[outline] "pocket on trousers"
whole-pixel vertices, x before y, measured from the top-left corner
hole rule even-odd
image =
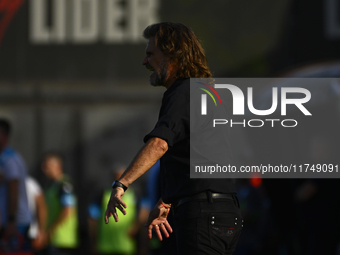
[[[243,224],[243,220],[240,214],[230,213],[211,213],[209,216],[209,226],[210,244],[217,249],[223,252],[230,251],[234,250],[237,242],[240,235]]]

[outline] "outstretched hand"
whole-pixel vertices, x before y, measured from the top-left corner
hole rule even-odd
[[[124,208],[128,208],[122,199],[123,193],[124,195],[124,191],[122,188],[118,187],[114,189],[113,188],[110,199],[108,203],[106,212],[105,213],[105,223],[108,224],[110,215],[111,216],[112,214],[116,222],[118,222],[119,219],[118,218],[116,207],[125,215],[126,215],[126,212]]]
[[[148,229],[148,236],[151,240],[152,236],[152,229],[154,229],[156,233],[159,240],[162,241],[163,239],[161,232],[162,231],[164,235],[168,238],[169,236],[168,230],[171,234],[173,231],[170,225],[167,220],[167,218],[170,208],[168,208],[164,207],[161,203],[158,203],[152,211],[150,212],[146,226]]]

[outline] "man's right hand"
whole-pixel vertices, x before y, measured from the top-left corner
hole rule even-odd
[[[167,220],[167,217],[170,209],[166,207],[163,206],[161,202],[158,202],[154,209],[150,212],[148,220],[146,224],[146,226],[148,229],[148,235],[151,240],[152,236],[152,229],[153,227],[160,241],[162,241],[163,240],[161,232],[162,231],[164,235],[168,238],[169,236],[168,230],[171,234],[173,231],[170,225]]]
[[[113,188],[110,199],[108,203],[106,212],[105,213],[105,223],[108,224],[110,215],[111,216],[112,214],[116,222],[118,222],[118,217],[116,209],[116,206],[125,216],[126,214],[126,212],[124,208],[126,208],[127,207],[123,200],[121,199],[124,193],[124,192],[123,188],[118,187],[114,189]]]

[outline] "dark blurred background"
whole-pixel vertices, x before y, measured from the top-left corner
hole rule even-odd
[[[14,128],[11,143],[23,156],[27,163],[30,174],[41,180],[40,162],[43,154],[48,151],[60,151],[65,157],[65,171],[73,178],[79,203],[79,219],[82,242],[86,243],[86,211],[92,191],[111,185],[114,164],[128,164],[142,144],[142,138],[152,129],[158,114],[163,88],[152,88],[148,83],[149,72],[140,64],[144,56],[145,42],[141,35],[144,28],[149,24],[162,21],[181,22],[191,27],[201,39],[206,52],[210,67],[215,77],[272,77],[291,76],[314,77],[339,77],[340,55],[340,0],[262,0],[256,1],[148,0],[0,0],[0,116],[9,118]],[[290,251],[288,246],[295,245],[293,241],[283,241],[280,237],[281,226],[276,221],[271,205],[274,198],[267,193],[271,185],[256,184],[243,180],[238,183],[244,207],[253,223],[253,229],[244,231],[246,239],[240,242],[246,248],[239,250],[239,254],[284,254],[313,254]],[[254,162],[249,157],[256,146],[241,147],[247,162]],[[145,191],[145,177],[133,185],[142,195]],[[336,121],[333,132],[338,140]],[[264,240],[268,234],[271,239],[270,245]],[[333,117],[339,119],[339,111],[335,110]],[[338,142],[334,148],[339,156]],[[240,144],[244,146],[253,142],[249,141]],[[299,185],[290,182],[295,188]],[[335,193],[338,198],[338,188]]]

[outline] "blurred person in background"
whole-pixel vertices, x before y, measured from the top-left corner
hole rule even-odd
[[[50,181],[44,190],[48,211],[47,229],[49,237],[50,245],[48,249],[48,254],[74,254],[78,244],[78,231],[77,202],[70,179],[67,175],[64,174],[63,167],[63,159],[58,153],[49,153],[45,155],[42,164],[42,171]]]
[[[190,28],[180,23],[164,22],[149,26],[144,30],[143,35],[147,40],[146,55],[142,63],[151,72],[150,79],[150,84],[154,86],[163,86],[167,89],[164,93],[158,121],[152,131],[144,137],[145,144],[137,154],[123,175],[112,183],[112,192],[105,216],[105,222],[109,223],[109,217],[112,215],[117,223],[122,217],[117,216],[117,209],[126,214],[129,209],[125,204],[123,195],[131,184],[147,171],[160,159],[161,175],[161,197],[149,216],[147,224],[149,237],[152,238],[152,229],[159,239],[163,240],[162,234],[166,237],[173,231],[167,219],[170,209],[174,213],[177,248],[178,254],[232,254],[236,246],[243,224],[235,188],[232,179],[198,179],[190,178],[190,78],[196,77],[203,78],[211,78],[212,74],[209,69],[204,51],[197,37]],[[229,158],[231,154],[227,151],[225,156]]]
[[[140,227],[141,227],[137,218],[137,214],[136,197],[133,189],[129,189],[124,196],[126,204],[129,208],[129,214],[127,217],[123,217],[117,224],[111,223],[107,225],[102,221],[104,217],[105,212],[108,201],[109,201],[112,189],[108,188],[100,192],[89,206],[88,211],[88,217],[89,235],[92,254],[103,254],[128,255],[136,253],[136,242],[135,237]],[[118,180],[127,167],[118,167],[114,173],[114,178]]]
[[[8,146],[9,140],[9,136],[11,132],[11,124],[5,119],[0,119],[0,171],[2,174],[0,185],[0,205],[1,219],[0,242],[0,253],[19,252],[26,252],[30,251],[30,242],[27,234],[31,220],[28,205],[25,185],[26,171],[26,166],[21,156],[13,149]]]
[[[32,222],[29,229],[28,235],[31,240],[32,247],[36,254],[46,246],[47,242],[47,236],[46,229],[47,217],[48,213],[44,194],[41,187],[35,179],[29,176],[25,180],[28,203],[32,219]]]

